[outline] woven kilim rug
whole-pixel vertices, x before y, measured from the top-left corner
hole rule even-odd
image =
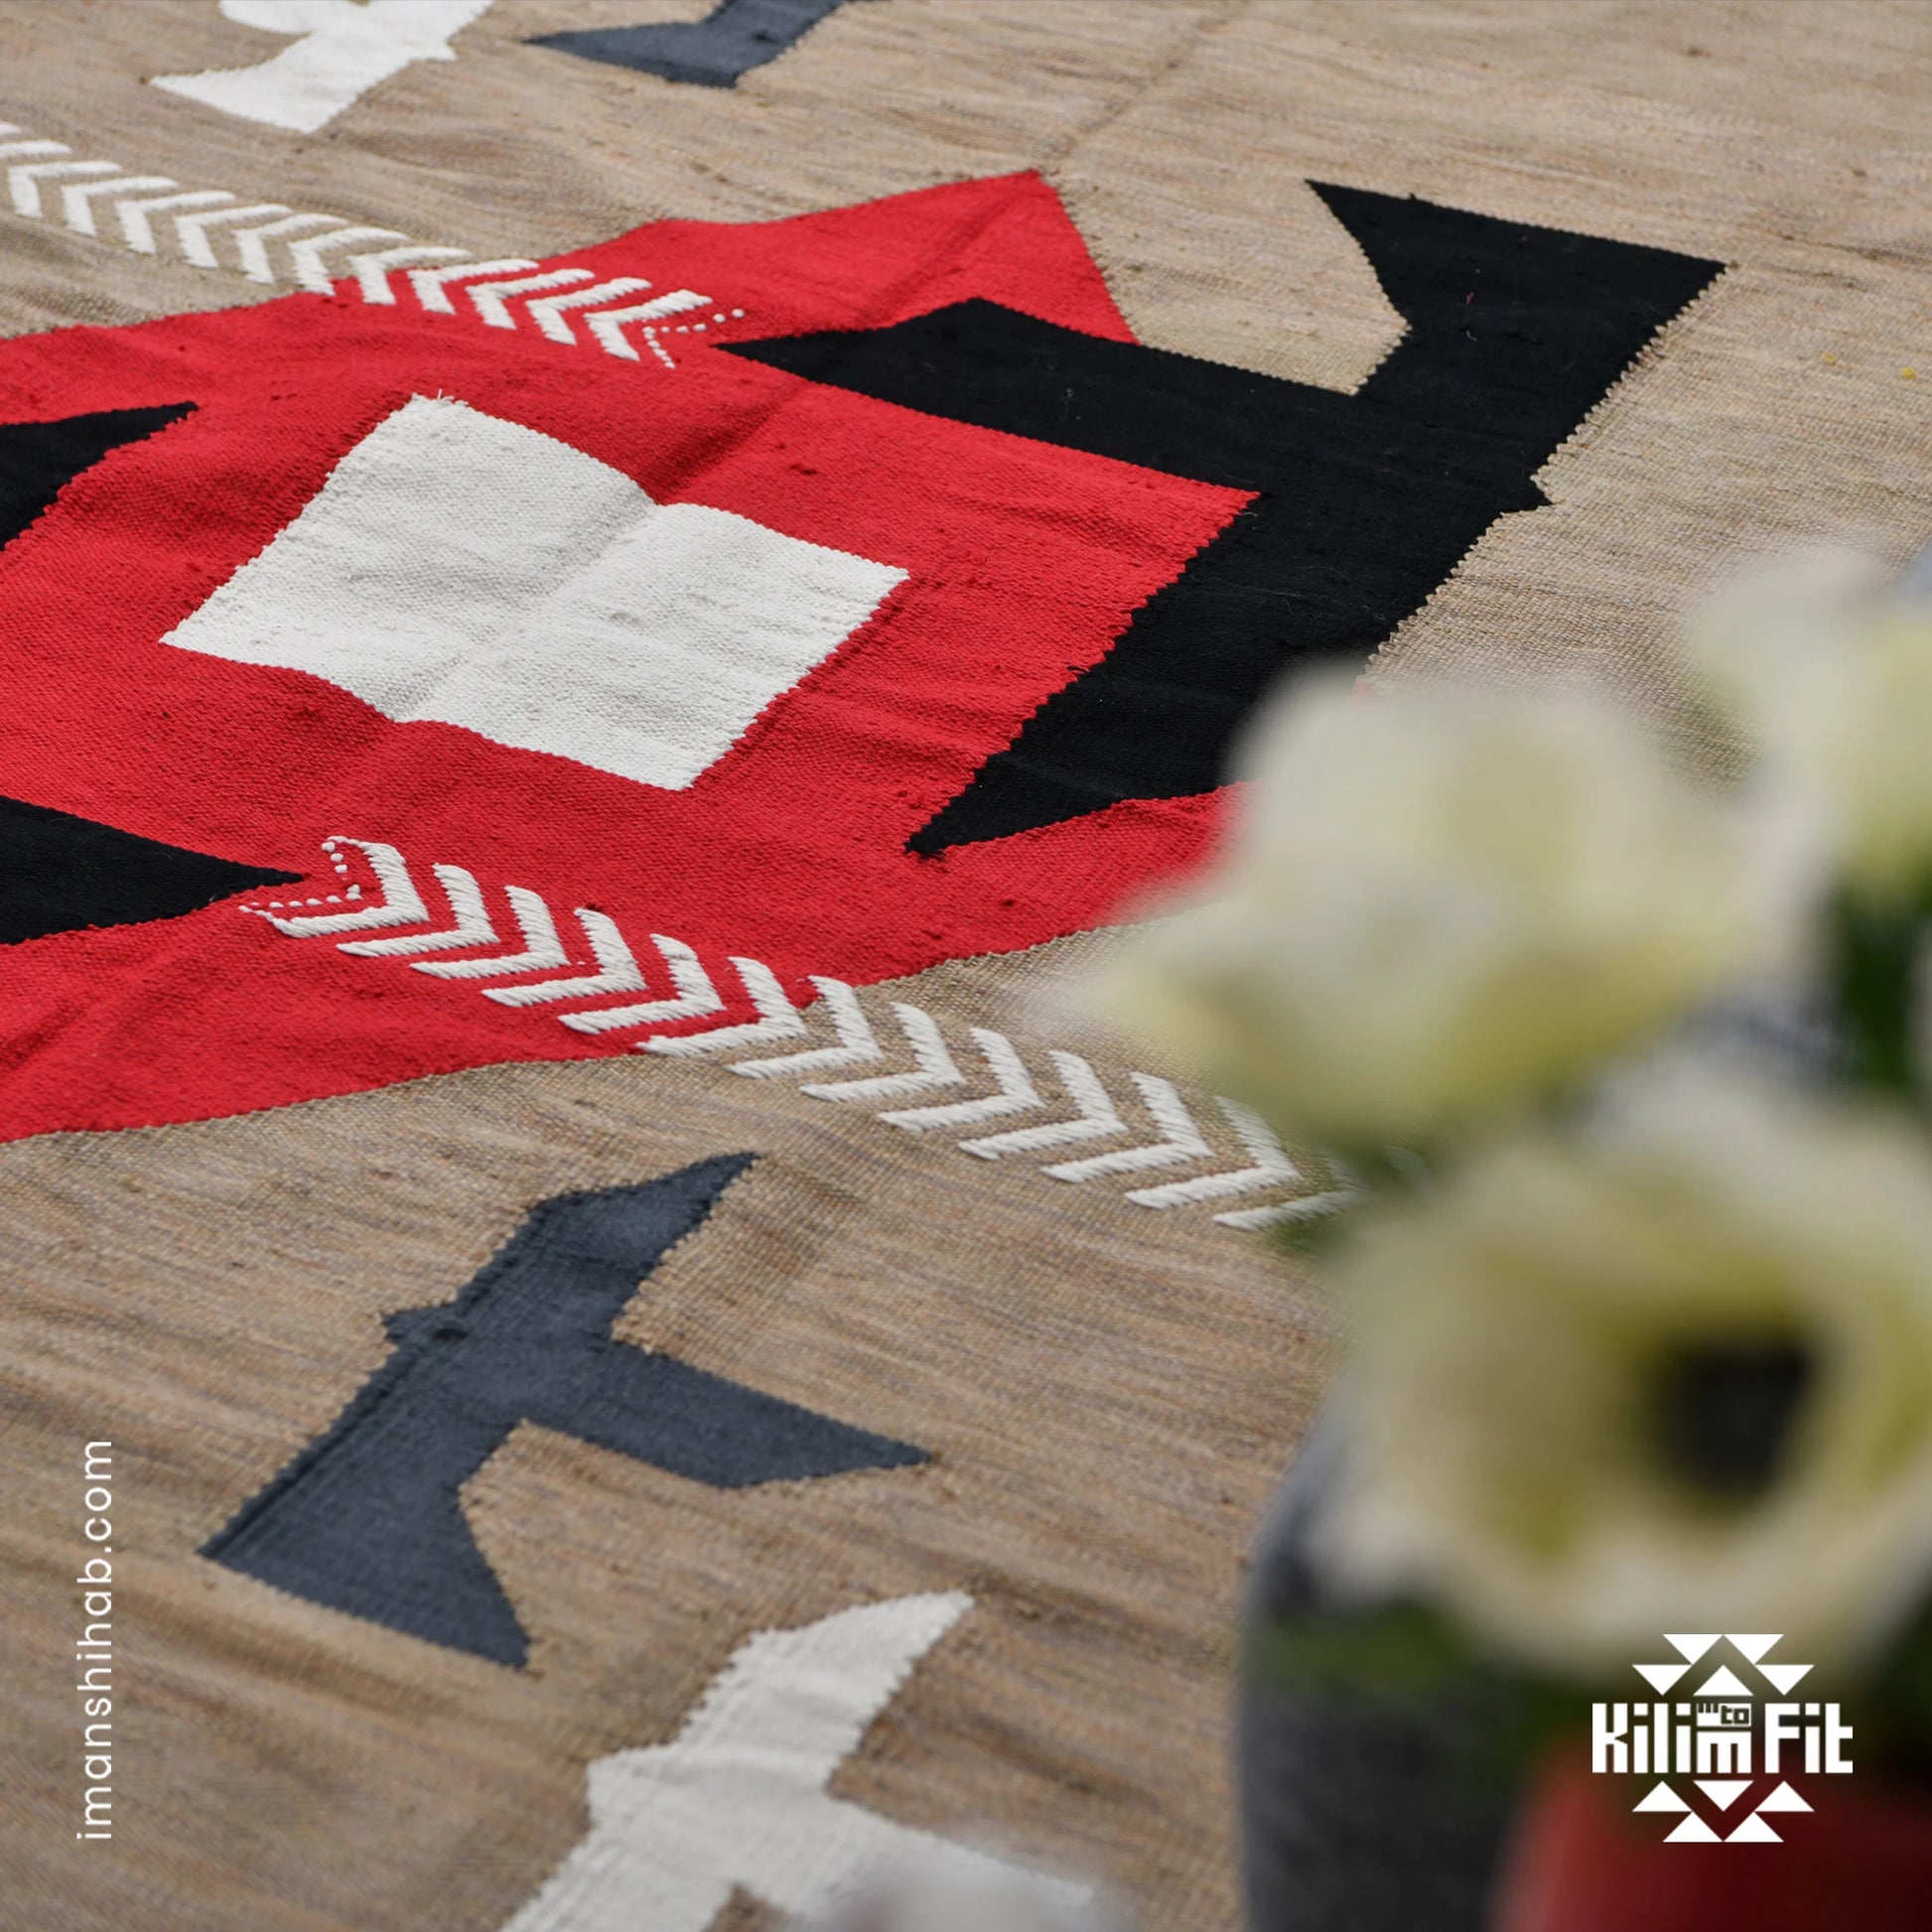
[[[810,1913],[877,1858],[980,1860],[1098,1887],[1145,1927],[1219,1932],[1238,1914],[1224,1730],[1245,1538],[1322,1394],[1329,1324],[1258,1236],[1321,1181],[1254,1118],[1085,1026],[1065,990],[1216,843],[1229,752],[1265,691],[1301,662],[1603,677],[1679,718],[1664,664],[1678,618],[1713,580],[1794,537],[1849,539],[1902,562],[1928,526],[1928,14],[1921,5],[1383,4],[1257,0],[6,0],[0,7],[0,1921],[23,1932],[707,1932]]]

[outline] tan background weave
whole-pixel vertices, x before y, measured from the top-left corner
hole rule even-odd
[[[49,1926],[496,1926],[581,1834],[584,1760],[664,1737],[744,1636],[904,1590],[966,1587],[980,1605],[915,1676],[835,1788],[902,1819],[1103,1874],[1176,1923],[1225,1922],[1229,1816],[1221,1754],[1233,1557],[1318,1387],[1322,1349],[1292,1288],[1237,1238],[882,1129],[870,1116],[712,1071],[623,1060],[581,1067],[497,1068],[243,1120],[118,1136],[52,1137],[0,1151],[12,1258],[6,1311],[10,1407],[0,1558],[12,1603],[0,1685],[10,1726],[8,1876],[69,1914]],[[936,1451],[930,1467],[722,1493],[526,1427],[467,1490],[471,1523],[535,1641],[522,1675],[286,1598],[190,1553],[342,1406],[386,1351],[379,1315],[454,1295],[538,1198],[649,1177],[710,1153],[762,1154],[619,1325],[622,1337]],[[62,1660],[75,1622],[79,1444],[104,1435],[116,1443],[117,1830],[112,1846],[74,1846],[75,1704]],[[179,1888],[180,1917],[138,1902]]]
[[[1104,1877],[1153,1928],[1220,1929],[1235,1913],[1222,1746],[1229,1635],[1246,1529],[1318,1395],[1328,1352],[1318,1306],[1209,1210],[1139,1211],[1113,1182],[1073,1188],[722,1070],[621,1060],[482,1071],[255,1118],[1,1148],[0,1417],[0,1919],[42,1932],[355,1932],[499,1926],[582,1832],[585,1760],[666,1735],[745,1635],[905,1589],[968,1587],[980,1606],[923,1662],[835,1788],[894,1817]],[[1382,4],[1243,0],[862,0],[729,91],[681,86],[521,44],[552,29],[698,17],[698,0],[503,0],[457,40],[458,60],[412,67],[308,138],[234,120],[141,84],[151,74],[263,60],[283,43],[223,21],[212,0],[6,0],[0,7],[0,118],[142,172],[355,218],[488,254],[546,255],[665,215],[753,221],[1031,166],[1059,190],[1131,324],[1148,343],[1339,388],[1355,385],[1397,338],[1397,319],[1309,177],[1715,257],[1731,266],[1542,473],[1550,507],[1504,518],[1386,650],[1387,668],[1585,669],[1669,709],[1668,638],[1706,584],[1789,538],[1856,540],[1897,563],[1932,533],[1932,8],[1922,4]],[[277,1595],[192,1554],[343,1402],[383,1353],[380,1313],[453,1296],[534,1200],[746,1148],[763,1158],[624,1318],[627,1337],[938,1451],[930,1468],[725,1495],[525,1428],[468,1492],[478,1534],[536,1642],[520,1676]],[[272,293],[0,213],[0,331],[127,321]],[[79,1445],[116,1443],[117,1802],[114,1845],[74,1846],[78,1729],[64,1659],[74,1628]],[[1065,1023],[1032,1002],[1033,958],[940,968],[899,991],[947,1022],[1004,1026],[1031,1054]]]

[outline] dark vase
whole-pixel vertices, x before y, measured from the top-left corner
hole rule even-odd
[[[1267,1665],[1262,1638],[1280,1625],[1342,1624],[1376,1606],[1344,1598],[1322,1573],[1314,1536],[1335,1487],[1340,1442],[1331,1424],[1321,1424],[1303,1447],[1256,1538],[1245,1614],[1248,1636],[1236,1723],[1244,1889],[1250,1932],[1482,1932],[1513,1796],[1472,1768],[1483,1716],[1453,1697],[1428,1701],[1383,1699],[1287,1679]]]

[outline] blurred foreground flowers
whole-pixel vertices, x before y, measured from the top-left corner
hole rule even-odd
[[[1357,1324],[1349,1506],[1339,1515],[1340,1560],[1362,1579],[1435,1597],[1538,1664],[1615,1671],[1655,1647],[1661,1628],[1779,1630],[1794,1655],[1828,1662],[1865,1658],[1910,1612],[1932,1553],[1932,1184],[1924,1142],[1904,1123],[1756,1089],[1664,1078],[1570,1133],[1527,1134],[1481,1153],[1441,1194],[1364,1230],[1340,1269]]]
[[[1329,1151],[1364,1182],[1325,1240],[1353,1353],[1335,1409],[1344,1473],[1324,1555],[1361,1586],[1430,1607],[1446,1629],[1544,1678],[1588,1684],[1653,1651],[1666,1630],[1777,1630],[1827,1677],[1888,1686],[1887,1740],[1904,1763],[1932,1758],[1932,1085],[1925,996],[1932,917],[1932,616],[1867,578],[1806,570],[1729,599],[1690,640],[1686,672],[1761,759],[1745,782],[1725,788],[1682,773],[1644,726],[1606,700],[1435,687],[1358,694],[1322,678],[1294,691],[1253,746],[1246,816],[1208,896],[1150,929],[1110,989],[1117,1017],[1164,1041],[1300,1145]]]
[[[1744,584],[1713,607],[1691,641],[1691,659],[1718,701],[1765,749],[1777,783],[1794,795],[1834,858],[1840,888],[1850,896],[1883,904],[1922,901],[1932,883],[1932,760],[1926,757],[1927,728],[1932,722],[1932,613],[1896,600],[1867,567],[1847,558],[1820,558]]]
[[[1154,932],[1122,972],[1114,997],[1124,1020],[1185,1051],[1213,1080],[1297,1132],[1350,1148],[1435,1137],[1550,1094],[1738,977],[1777,961],[1791,910],[1772,840],[1732,804],[1676,773],[1639,724],[1603,703],[1449,686],[1361,698],[1343,678],[1308,683],[1253,748],[1253,794],[1214,897]]]

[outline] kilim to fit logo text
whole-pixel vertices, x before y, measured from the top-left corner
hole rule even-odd
[[[1784,1778],[1783,1773],[1846,1774],[1855,1768],[1846,1748],[1853,1734],[1837,1703],[1790,1701],[1790,1694],[1812,1668],[1809,1664],[1767,1661],[1777,1634],[1668,1634],[1681,1661],[1636,1664],[1634,1668],[1657,1695],[1657,1701],[1598,1703],[1592,1707],[1591,1769],[1598,1774],[1650,1776],[1656,1779],[1633,1810],[1678,1816],[1668,1843],[1780,1843],[1767,1814],[1808,1812],[1813,1808]],[[1722,1643],[1774,1695],[1766,1697],[1723,1661],[1684,1701],[1671,1701],[1671,1694]]]

